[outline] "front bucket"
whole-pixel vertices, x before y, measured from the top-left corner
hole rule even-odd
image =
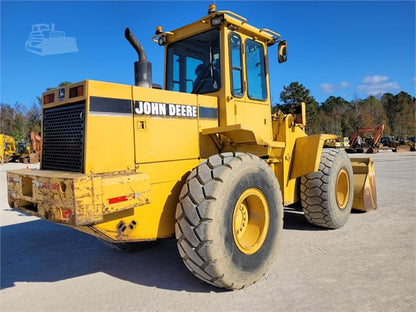
[[[372,158],[351,158],[352,165],[354,177],[354,195],[352,208],[357,210],[366,211],[373,210],[377,208],[377,204],[376,187],[374,165]]]

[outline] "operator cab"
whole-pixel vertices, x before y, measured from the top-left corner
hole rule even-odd
[[[268,97],[267,86],[267,47],[279,41],[278,56],[279,63],[285,62],[287,58],[286,49],[286,42],[278,40],[280,35],[267,29],[258,29],[247,24],[247,19],[228,11],[216,11],[215,5],[210,5],[208,13],[209,15],[194,23],[171,32],[163,32],[162,27],[158,26],[153,40],[166,47],[166,63],[165,90],[197,94],[203,94],[215,92],[221,89],[224,85],[222,80],[231,82],[230,90],[233,96],[241,98],[246,92],[249,99],[265,101]]]
[[[224,127],[232,126],[256,132],[256,142],[267,142],[272,140],[269,75],[268,64],[268,48],[278,42],[278,62],[285,62],[287,58],[286,49],[286,42],[279,39],[281,35],[268,29],[260,29],[248,24],[246,19],[230,11],[216,11],[215,5],[210,5],[208,15],[193,23],[172,31],[164,32],[161,26],[156,27],[156,33],[152,40],[165,47],[165,82],[163,87],[167,90],[195,94],[203,94],[217,97],[218,107],[218,127]],[[218,131],[229,131],[222,128]]]

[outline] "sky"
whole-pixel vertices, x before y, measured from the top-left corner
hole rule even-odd
[[[218,0],[184,1],[20,1],[2,1],[1,2],[1,64],[0,101],[13,105],[17,102],[30,107],[47,87],[58,87],[60,82],[67,81],[75,82],[90,79],[133,85],[134,81],[133,63],[138,56],[124,37],[124,28],[129,27],[144,47],[153,68],[153,83],[163,84],[163,49],[151,40],[156,26],[161,25],[165,31],[173,30],[207,15],[208,5],[215,2],[218,10],[231,11],[246,18],[250,24],[259,28],[267,28],[279,33],[288,42],[288,61],[280,65],[277,61],[277,45],[270,47],[269,57],[272,104],[279,103],[283,87],[295,81],[304,85],[320,104],[330,96],[340,96],[349,101],[389,92],[395,94],[404,91],[416,97],[415,50],[415,1],[222,1]],[[61,45],[62,51],[51,51],[58,54],[44,55],[35,54],[25,45],[30,36],[32,24],[53,24],[56,31],[64,31],[66,36],[73,39],[72,46]]]

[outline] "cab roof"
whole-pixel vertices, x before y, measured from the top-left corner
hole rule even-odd
[[[164,37],[166,43],[174,42],[190,36],[210,29],[216,27],[224,27],[237,32],[242,33],[253,38],[253,39],[265,42],[269,45],[272,45],[277,42],[280,37],[279,34],[269,29],[263,28],[260,29],[256,27],[252,26],[247,23],[247,19],[230,11],[216,11],[215,5],[210,5],[208,15],[194,22],[171,31],[165,32],[163,31],[161,26],[157,26],[156,31],[156,35],[152,38],[156,43],[160,37]]]

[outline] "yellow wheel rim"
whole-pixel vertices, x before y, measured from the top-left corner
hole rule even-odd
[[[259,189],[251,188],[244,192],[239,198],[235,206],[233,216],[233,234],[234,240],[239,250],[245,254],[252,254],[258,251],[263,244],[267,235],[270,220],[269,213],[269,208],[264,194]]]
[[[338,206],[340,209],[344,209],[347,205],[349,197],[349,191],[350,183],[347,171],[343,168],[338,174],[337,178],[336,189],[336,198]]]

